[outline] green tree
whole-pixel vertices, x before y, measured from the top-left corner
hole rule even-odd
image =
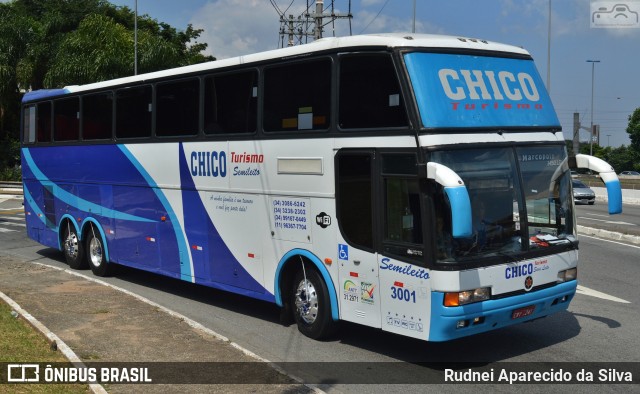
[[[32,21],[29,17],[20,13],[10,4],[0,3],[0,141],[4,141],[8,137],[18,138],[18,131],[16,126],[19,122],[20,88],[20,71],[24,66],[24,59],[28,49],[28,43],[32,40],[34,33],[30,28]]]
[[[24,90],[61,87],[66,85],[81,84],[132,75],[134,70],[134,14],[128,7],[117,7],[105,0],[15,0],[0,3],[0,145],[0,167],[14,165],[18,154],[16,141],[19,137],[19,113],[21,96]],[[203,30],[195,29],[190,25],[183,31],[144,15],[138,17],[138,36],[139,72],[141,73],[208,61],[216,59],[202,53],[208,45],[196,42]]]
[[[17,71],[20,86],[35,90],[50,87],[45,85],[44,80],[53,59],[60,50],[60,45],[67,35],[77,29],[83,19],[89,15],[103,13],[113,5],[103,0],[16,0],[8,5],[15,7],[15,12],[28,19],[28,28],[31,32],[30,40],[26,42],[27,50]]]
[[[608,155],[607,160],[608,163],[611,164],[618,173],[625,170],[632,170],[637,162],[637,153],[630,147],[624,146],[618,147],[620,148],[611,149]]]
[[[635,152],[636,154],[640,155],[640,108],[637,108],[629,117],[629,122],[628,126],[626,130],[630,138],[631,142],[631,147]]]
[[[70,84],[83,84],[132,75],[134,68],[134,31],[128,25],[133,25],[133,17],[127,7],[116,10],[110,10],[107,15],[89,15],[83,20],[75,31],[68,33],[59,45],[59,49],[53,59],[44,80],[45,87],[59,87]],[[145,15],[139,19],[138,34],[138,72],[144,73],[216,59],[210,56],[206,56],[201,53],[208,45],[194,42],[203,31],[189,25],[183,33],[165,23],[159,23]]]
[[[59,46],[59,50],[51,60],[51,64],[44,78],[44,84],[49,87],[73,84],[83,84],[130,75],[133,69],[133,53],[130,54],[133,43],[131,36],[124,26],[115,22],[112,18],[102,15],[94,14],[88,16],[82,21],[77,29],[67,34]]]

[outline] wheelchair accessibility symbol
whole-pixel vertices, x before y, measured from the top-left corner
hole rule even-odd
[[[339,244],[338,247],[338,258],[341,260],[347,260],[349,259],[348,250],[348,246],[343,244]]]

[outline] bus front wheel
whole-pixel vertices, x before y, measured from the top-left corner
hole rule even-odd
[[[93,225],[92,225],[87,235],[86,247],[87,253],[87,257],[91,269],[94,274],[101,277],[108,276],[111,272],[111,265],[106,261],[106,257],[104,251],[104,242],[101,235]]]
[[[293,284],[292,290],[292,302],[293,312],[299,331],[309,338],[316,339],[325,338],[334,332],[336,328],[336,323],[332,320],[331,313],[331,307],[327,288],[325,283],[318,271],[306,265],[304,270],[300,269],[296,274]]]
[[[67,220],[63,228],[63,250],[66,261],[70,268],[75,269],[81,269],[86,268],[87,264],[84,253],[84,247],[78,236],[77,231],[70,221]]]

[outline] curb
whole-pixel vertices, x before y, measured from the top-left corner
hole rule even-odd
[[[22,198],[23,194],[23,190],[18,188],[0,188],[0,195],[5,195],[16,196]]]
[[[628,234],[621,233],[607,230],[588,227],[578,225],[577,228],[578,234],[578,238],[581,234],[585,235],[594,236],[605,239],[610,240],[631,243],[631,244],[640,245],[640,236]]]
[[[28,322],[31,326],[37,330],[49,341],[50,345],[54,344],[69,361],[79,368],[86,368],[85,364],[80,359],[66,343],[39,321],[23,309],[13,300],[1,291],[0,292],[0,298],[6,302],[18,315]],[[108,394],[106,390],[99,383],[87,383],[91,391],[96,394]]]
[[[311,384],[305,383],[303,379],[287,372],[276,364],[256,354],[236,343],[224,336],[183,315],[135,293],[111,284],[99,279],[93,278],[69,269],[62,268],[38,262],[31,262],[31,263],[63,272],[107,287],[132,297],[165,313],[170,316],[181,320],[189,326],[203,334],[212,336],[259,362],[265,363],[279,373],[288,377],[318,394],[326,393],[321,389]],[[72,363],[79,367],[83,367],[84,365],[78,356],[59,338],[38,321],[25,311],[16,303],[0,291],[0,298],[3,298],[13,308],[31,324],[39,330],[51,343],[56,342],[59,349],[68,349],[69,354],[62,352]],[[95,389],[91,388],[95,394],[108,394],[101,385],[95,384],[100,387]]]

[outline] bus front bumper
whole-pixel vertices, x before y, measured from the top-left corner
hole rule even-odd
[[[576,291],[578,281],[572,280],[549,288],[495,300],[490,300],[457,307],[444,307],[444,292],[432,292],[431,305],[431,316],[429,341],[445,341],[476,334],[540,318],[567,309]]]

